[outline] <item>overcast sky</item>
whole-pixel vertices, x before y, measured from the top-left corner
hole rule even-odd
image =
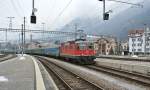
[[[42,22],[46,23],[45,25],[48,30],[55,30],[56,28],[60,28],[72,20],[78,17],[88,18],[97,17],[102,17],[102,8],[103,4],[97,0],[72,0],[72,2],[68,5],[71,0],[35,0],[35,7],[38,10],[36,14],[37,18],[37,23],[36,25],[30,24],[30,17],[32,9],[32,0],[0,0],[0,27],[5,28],[7,28],[9,24],[9,20],[10,19],[6,18],[11,16],[15,17],[13,20],[13,28],[21,28],[21,24],[23,23],[23,18],[24,16],[27,17],[27,22],[26,20],[27,28],[36,29],[42,29]],[[112,16],[118,13],[124,9],[131,6],[132,5],[127,5],[113,2],[111,1],[107,1],[106,4],[107,10],[113,10]],[[134,3],[136,3],[143,0],[123,0],[121,1],[126,1]],[[69,6],[66,8],[65,8],[67,5]],[[63,10],[63,14],[62,12]]]

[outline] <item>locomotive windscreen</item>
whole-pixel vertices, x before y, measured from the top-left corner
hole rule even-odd
[[[94,44],[91,42],[89,42],[85,41],[87,42],[83,41],[81,42],[77,42],[78,45],[80,50],[84,50],[91,49],[93,50],[94,48]]]

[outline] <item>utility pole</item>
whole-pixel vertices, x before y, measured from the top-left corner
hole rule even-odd
[[[5,40],[6,44],[7,44],[7,30],[6,28],[5,36]],[[6,46],[7,46],[7,45],[6,45]]]
[[[100,0],[98,1],[103,1],[103,20],[109,20],[109,12],[110,11],[106,12],[105,7],[105,0]]]
[[[25,25],[26,21],[26,18],[24,16],[24,24],[23,33],[24,43],[23,41],[24,45],[24,49],[25,47],[26,41],[25,43],[26,39],[25,29],[26,23]]]
[[[144,40],[145,38],[145,42],[144,45],[145,43],[144,48],[144,56],[146,56],[146,49],[147,39],[147,35],[146,24],[144,24],[144,38],[145,36]]]
[[[133,44],[132,45],[132,56],[136,55],[135,54],[135,37],[134,39],[135,35],[132,39]]]
[[[45,27],[45,23],[42,23],[43,30],[42,37],[43,42],[44,40],[44,33]]]
[[[105,20],[105,0],[103,0],[103,20]]]
[[[105,7],[105,1],[107,0],[97,0],[99,1],[103,1],[103,20],[109,20],[109,13],[112,11],[110,10],[106,12]],[[112,1],[120,3],[128,4],[140,7],[144,8],[142,7],[144,6],[140,4],[136,4],[128,2],[127,2],[116,0],[109,0],[107,1]]]
[[[12,19],[16,18],[14,17],[6,17],[9,19],[9,30],[12,30]],[[7,31],[8,29],[6,29],[5,38],[6,44],[7,42]]]
[[[18,53],[20,53],[21,44],[20,46],[21,42],[21,33],[19,33],[19,37],[17,38],[19,38],[18,45]],[[22,26],[21,27],[22,29]]]
[[[33,37],[31,33],[30,35],[30,43],[32,43],[32,37]]]
[[[24,43],[23,39],[24,41],[23,37],[24,33],[23,35],[24,30],[23,32],[24,27],[22,23],[22,27],[21,36],[22,41],[21,39],[22,43],[21,47],[22,46],[21,48],[21,53],[23,57],[24,51]]]
[[[36,24],[36,19],[35,12],[37,12],[37,10],[34,6],[35,3],[34,0],[32,0],[32,11],[31,18],[31,22],[32,24]]]
[[[8,17],[6,18],[10,19],[9,22],[9,28],[11,31],[12,27],[12,19],[16,18],[14,17]]]
[[[78,27],[77,23],[76,25],[75,23],[75,33],[77,31]]]
[[[77,35],[78,25],[77,24],[73,25],[75,26],[75,41],[77,37]]]

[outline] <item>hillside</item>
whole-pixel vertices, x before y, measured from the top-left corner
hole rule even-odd
[[[127,38],[127,34],[128,30],[133,29],[139,29],[144,28],[144,24],[147,24],[148,27],[150,24],[150,7],[149,5],[150,1],[146,1],[143,3],[144,7],[143,8],[139,8],[135,7],[133,8],[131,7],[121,12],[112,18],[110,16],[110,20],[108,21],[103,21],[98,17],[87,18],[85,17],[80,17],[73,20],[62,28],[61,30],[66,31],[74,31],[74,24],[76,24],[76,22],[79,26],[79,28],[84,30],[88,33],[97,34],[113,35],[119,37],[121,39],[125,39]]]

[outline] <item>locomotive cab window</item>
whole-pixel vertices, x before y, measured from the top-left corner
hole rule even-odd
[[[89,49],[94,49],[94,46],[91,42],[88,46]]]
[[[79,43],[79,49],[82,50],[86,50],[86,46],[87,48],[86,43]]]

